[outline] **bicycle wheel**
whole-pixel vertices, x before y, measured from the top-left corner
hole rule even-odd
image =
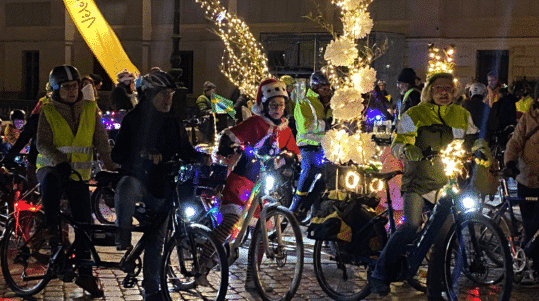
[[[353,260],[347,244],[341,242],[325,241],[316,240],[314,247],[313,254],[314,271],[320,286],[329,297],[335,300],[358,300],[366,297],[370,293],[365,288],[368,282],[367,277],[367,273],[369,268],[367,264],[359,264]],[[376,224],[372,234],[368,241],[369,251],[364,255],[371,256],[379,255],[379,254],[387,242],[387,234],[382,224]]]
[[[274,300],[291,300],[295,294],[299,286],[303,269],[304,253],[303,239],[299,225],[291,213],[283,207],[277,207],[268,209],[264,222],[260,218],[253,234],[249,250],[248,268],[252,274],[255,286],[257,291],[263,300],[267,301]],[[264,249],[263,234],[261,226],[262,221],[266,226],[268,235],[269,249],[274,255],[269,258]]]
[[[111,201],[114,202],[114,193],[111,191],[107,191],[106,188],[99,187],[92,193],[91,197],[92,209],[96,219],[103,224],[114,224],[116,219],[115,208],[108,205]]]
[[[200,225],[193,224],[187,227],[187,233],[183,234],[179,237],[174,237],[166,244],[161,269],[161,284],[166,300],[192,300],[193,298],[201,300],[225,300],[227,290],[229,269],[225,249],[214,237],[209,229]],[[210,285],[205,287],[199,286],[195,283],[195,278],[201,274],[200,270],[200,265],[206,263],[200,262],[203,248],[212,248],[213,253],[212,257],[212,267],[207,275],[207,279]]]
[[[501,229],[488,218],[479,214],[465,214],[449,233],[447,243],[444,274],[450,300],[493,300],[504,301],[510,298],[513,280],[512,260],[508,242]]]
[[[19,218],[18,223],[12,216],[8,221],[5,233],[1,243],[1,258],[2,272],[7,283],[12,290],[19,296],[31,296],[41,291],[47,284],[50,281],[51,277],[47,272],[50,259],[49,235],[44,226],[44,215],[40,212],[34,212],[24,211],[19,213]]]

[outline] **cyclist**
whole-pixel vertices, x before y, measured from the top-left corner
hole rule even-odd
[[[212,163],[207,155],[197,152],[190,143],[186,132],[182,124],[176,120],[174,115],[171,111],[172,99],[176,86],[173,78],[167,73],[157,69],[142,77],[138,104],[124,117],[112,151],[112,157],[115,162],[121,164],[121,168],[129,173],[120,180],[116,188],[115,199],[117,233],[116,238],[116,245],[118,250],[123,250],[131,247],[131,236],[132,220],[136,203],[144,203],[147,210],[158,211],[171,189],[167,184],[165,177],[168,172],[167,165],[162,163],[170,160],[178,153],[183,160],[204,160],[207,164]],[[161,300],[159,267],[161,260],[166,228],[166,222],[145,249],[143,264],[143,276],[144,300]],[[193,189],[187,185],[178,188],[181,199],[193,194]]]
[[[116,168],[110,157],[110,147],[108,143],[107,134],[101,122],[101,118],[95,102],[83,100],[79,85],[81,77],[77,69],[72,66],[64,65],[53,68],[49,76],[49,82],[53,90],[51,102],[43,105],[38,123],[37,136],[37,148],[39,152],[37,160],[37,177],[41,185],[42,199],[45,212],[46,224],[51,235],[50,243],[53,254],[57,248],[60,235],[59,226],[59,214],[60,200],[62,195],[61,191],[65,191],[74,219],[80,222],[92,223],[89,189],[85,183],[78,181],[68,181],[72,168],[79,172],[85,181],[90,179],[93,147],[97,149],[106,168],[111,170]],[[93,277],[91,267],[80,268],[76,283],[94,297],[103,297],[103,291],[99,286],[97,278]],[[82,258],[90,258],[89,250],[78,250],[76,255]]]
[[[406,245],[413,239],[421,224],[424,199],[435,202],[437,197],[437,191],[447,183],[443,165],[440,158],[427,161],[422,161],[424,151],[430,148],[434,151],[438,151],[455,139],[472,138],[478,131],[473,123],[469,112],[460,106],[454,104],[456,92],[453,80],[453,75],[446,73],[438,73],[430,77],[422,93],[420,104],[407,110],[402,116],[397,128],[397,135],[391,147],[393,155],[404,161],[404,170],[401,189],[403,196],[403,204],[404,222],[390,238],[378,260],[374,270],[370,276],[369,283],[374,294],[386,295],[390,292],[389,283],[395,275],[390,275],[391,267],[397,265],[400,258],[404,253]],[[440,279],[437,283],[428,283],[428,294],[429,300],[441,300],[442,275],[439,275]],[[433,273],[440,262],[441,257],[433,253],[428,272]],[[438,235],[438,239],[443,239],[444,235]],[[446,221],[445,229],[449,225]],[[442,245],[436,241],[435,245]]]
[[[220,140],[218,153],[226,158],[235,153],[235,148],[240,144],[247,144],[259,149],[259,154],[277,154],[283,149],[298,155],[300,153],[288,124],[287,119],[283,117],[288,96],[285,83],[274,79],[266,79],[259,84],[256,103],[253,107],[253,116],[233,127],[224,131]],[[243,208],[258,177],[261,166],[248,152],[244,152],[228,177],[222,195],[221,211],[223,218],[221,224],[212,232],[222,244],[231,234],[234,226],[239,220]],[[245,285],[247,289],[254,289],[254,283],[250,277],[249,269]],[[199,283],[204,284],[205,278],[198,279]]]
[[[532,105],[529,111],[524,114],[520,119],[512,135],[507,144],[504,156],[504,161],[506,165],[504,172],[505,176],[513,177],[517,182],[518,196],[522,198],[527,197],[535,197],[539,196],[539,154],[538,150],[539,138],[539,103],[536,99],[539,94],[539,85],[537,85],[535,90],[536,100]],[[523,201],[519,205],[526,237],[525,244],[532,238],[539,228],[539,223],[537,218],[539,215],[539,202],[527,201]],[[535,246],[530,255],[533,261],[533,268],[537,278],[539,270],[539,248]]]
[[[310,88],[306,94],[305,99],[299,101],[295,106],[294,114],[297,131],[297,142],[302,155],[301,170],[296,192],[293,198],[290,208],[300,223],[304,223],[308,221],[307,213],[313,204],[318,205],[313,198],[308,197],[308,191],[317,174],[322,174],[324,165],[324,157],[323,150],[321,146],[321,140],[331,123],[332,112],[329,105],[332,94],[331,86],[327,78],[320,70],[311,75],[310,82]],[[320,183],[316,183],[316,188],[311,195],[319,196],[324,186]]]

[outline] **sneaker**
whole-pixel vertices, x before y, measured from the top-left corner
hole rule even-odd
[[[385,281],[380,279],[371,277],[369,273],[368,282],[369,286],[370,285],[372,294],[376,294],[381,296],[385,296],[389,294],[390,290],[389,284]]]
[[[86,291],[91,294],[92,298],[99,298],[104,296],[104,292],[102,288],[101,288],[97,278],[93,276],[80,276],[76,278],[75,284],[82,288]]]

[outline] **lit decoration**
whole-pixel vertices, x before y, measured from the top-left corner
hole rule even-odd
[[[105,127],[107,131],[115,130],[119,130],[120,128],[121,122],[126,114],[125,112],[107,111],[106,113],[102,114],[101,118],[102,122]]]
[[[373,27],[373,21],[370,17],[370,13],[360,10],[354,10],[345,12],[342,19],[343,23],[344,31],[348,33],[348,36],[354,39],[361,39],[366,37],[371,31]]]
[[[333,109],[333,117],[339,119],[345,120],[349,120],[357,118],[361,114],[364,109],[363,103],[363,99],[360,92],[354,89],[348,88],[337,90],[334,95],[331,99],[331,106]]]
[[[348,137],[347,142],[345,146],[347,157],[355,163],[355,164],[364,165],[370,164],[370,162],[377,152],[377,148],[376,144],[372,140],[372,135],[369,133],[364,133],[358,132]]]
[[[324,150],[325,157],[329,160],[335,163],[339,164],[348,162],[347,158],[347,151],[346,149],[349,135],[347,131],[343,129],[331,129],[326,133],[322,139],[321,144]]]
[[[358,50],[354,41],[346,37],[342,36],[342,37],[335,40],[331,41],[327,47],[324,55],[324,59],[328,61],[337,66],[347,66],[353,64],[358,56]]]
[[[254,37],[246,23],[235,15],[229,12],[216,0],[196,0],[205,11],[205,16],[215,24],[217,28],[215,32],[223,41],[225,48],[220,69],[223,74],[236,86],[238,87],[241,93],[248,95],[252,99],[256,99],[258,84],[265,78],[271,77],[267,65],[267,59],[262,46]]]
[[[353,190],[358,186],[360,182],[360,178],[359,174],[355,171],[354,170],[350,170],[346,173],[345,178],[345,185],[347,189]]]
[[[373,90],[373,86],[376,79],[376,71],[372,68],[370,66],[366,66],[357,70],[358,71],[351,75],[351,80],[354,87],[357,90],[362,94],[367,93]]]
[[[385,182],[377,178],[375,178],[371,180],[369,187],[370,191],[374,192],[375,193],[382,191],[385,187]]]
[[[444,165],[445,175],[450,178],[454,178],[463,174],[464,167],[464,163],[468,156],[468,152],[464,149],[463,144],[463,140],[458,139],[453,141],[440,151],[440,156],[442,161]]]
[[[453,46],[449,46],[448,48],[443,48],[437,47],[432,43],[428,45],[429,52],[429,56],[427,78],[437,73],[453,73],[455,65],[454,61],[454,57],[455,51]]]

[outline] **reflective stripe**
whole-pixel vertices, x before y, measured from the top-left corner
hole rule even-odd
[[[72,146],[64,146],[56,148],[63,153],[74,153],[91,154],[93,153],[93,149],[92,147]]]
[[[71,164],[74,169],[78,169],[87,170],[92,168],[92,162],[72,162]]]
[[[40,167],[43,166],[52,166],[52,159],[50,159],[46,157],[42,156],[38,156],[36,160],[36,166]]]
[[[298,133],[297,135],[298,139],[297,140],[299,141],[304,140],[310,140],[319,144],[320,142],[321,144],[321,137],[315,134],[306,133],[308,134],[302,134]],[[302,141],[303,143],[302,145],[298,142],[298,146],[307,145],[308,144],[313,144],[303,141]],[[322,132],[321,134],[323,134]]]

